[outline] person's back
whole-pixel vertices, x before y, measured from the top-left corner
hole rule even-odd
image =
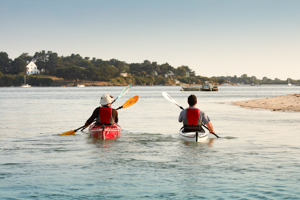
[[[196,107],[197,103],[197,97],[194,95],[190,95],[188,98],[188,100],[189,108],[187,108],[182,111],[181,112],[179,116],[179,122],[183,122],[184,131],[188,132],[197,131],[201,132],[205,132],[203,128],[202,127],[202,123],[206,125],[208,128],[210,133],[214,133],[213,127],[208,116],[202,111]]]
[[[85,125],[87,126],[97,119],[96,120],[97,125],[112,125],[116,123],[118,123],[118,113],[116,109],[111,108],[111,104],[114,100],[113,97],[107,94],[104,95],[102,95],[100,101],[101,106],[96,108],[90,118],[86,121]]]

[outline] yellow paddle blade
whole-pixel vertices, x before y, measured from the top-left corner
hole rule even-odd
[[[74,135],[75,133],[75,131],[73,130],[69,131],[68,131],[61,134],[59,135]]]
[[[139,97],[138,95],[136,96],[135,96],[127,100],[122,106],[123,110],[124,109],[134,104],[138,101]]]

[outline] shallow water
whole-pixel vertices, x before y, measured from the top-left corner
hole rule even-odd
[[[160,93],[164,91],[171,95],[183,107],[187,106],[186,99],[191,92],[180,91],[180,87],[162,86],[145,87],[135,86],[113,105],[116,109],[132,96],[139,95],[140,99],[135,105],[119,111],[120,125],[122,129],[122,137],[113,141],[103,141],[89,137],[87,131],[79,131],[73,136],[57,136],[57,134],[80,127],[99,104],[99,99],[102,94],[109,93],[116,97],[125,87],[88,87],[82,88],[68,87],[0,88],[0,127],[0,199],[172,199],[300,199],[299,183],[300,179],[300,159],[298,155],[300,150],[300,112],[276,112],[268,110],[243,108],[230,104],[234,101],[262,98],[296,93],[300,93],[300,87],[293,87],[275,85],[263,86],[258,87],[242,86],[220,86],[218,92],[193,92],[198,98],[198,107],[208,114],[220,139],[211,135],[210,144],[187,143],[178,139],[177,133],[182,124],[177,122],[180,109],[165,99]]]

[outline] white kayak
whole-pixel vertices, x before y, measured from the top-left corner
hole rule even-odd
[[[191,142],[206,143],[208,142],[208,133],[202,132],[184,132],[183,130],[184,128],[182,127],[179,132],[179,138],[183,139],[183,140]]]

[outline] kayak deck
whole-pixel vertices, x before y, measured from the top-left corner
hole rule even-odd
[[[121,136],[121,127],[117,124],[116,123],[112,125],[101,126],[97,125],[95,123],[89,127],[89,132],[91,137],[98,138],[104,140],[112,139],[116,139]]]
[[[179,138],[180,138],[186,141],[193,142],[203,143],[207,143],[208,139],[208,133],[202,132],[184,132],[184,130],[182,127],[179,132]]]

